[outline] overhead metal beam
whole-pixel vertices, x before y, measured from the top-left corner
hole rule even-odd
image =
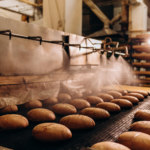
[[[17,1],[23,2],[27,4],[31,5],[35,7],[42,7],[43,5],[44,4],[39,4],[33,3],[27,0],[19,0]]]

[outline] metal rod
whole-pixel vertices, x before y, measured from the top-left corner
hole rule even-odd
[[[12,33],[11,30],[2,30],[1,32],[0,30],[0,34],[3,35],[9,36],[10,41],[12,37],[20,38],[25,39],[31,40],[38,41],[40,42],[40,46],[42,42],[56,44],[66,46],[79,47],[79,51],[81,48],[87,49],[91,49],[93,51],[88,53],[82,54],[85,55],[90,54],[95,52],[104,51],[106,50],[104,49],[105,50],[101,49],[96,49],[93,47],[86,47],[82,46],[79,44],[72,44],[66,43],[63,41],[50,41],[42,39],[42,37],[40,36],[28,36],[17,34]],[[99,43],[94,43],[90,42],[94,45],[95,44],[101,44]],[[86,39],[90,40],[88,38],[84,38]],[[118,50],[120,50],[119,47]],[[111,49],[110,50],[111,52]]]
[[[42,43],[42,37],[40,36],[28,36],[28,39],[40,39],[40,46]]]

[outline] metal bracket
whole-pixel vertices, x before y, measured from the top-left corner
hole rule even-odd
[[[41,46],[42,43],[42,37],[40,36],[28,36],[28,39],[39,39],[40,43]]]
[[[12,34],[11,30],[2,30],[1,32],[0,30],[0,34],[7,35],[9,36],[9,40],[11,40]],[[7,34],[8,33],[10,34]]]

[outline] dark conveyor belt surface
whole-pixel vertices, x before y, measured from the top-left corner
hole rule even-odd
[[[103,141],[116,141],[117,137],[122,133],[129,130],[130,126],[133,122],[134,113],[139,109],[149,109],[150,111],[150,97],[142,101],[137,105],[136,105],[131,109],[125,109],[120,112],[121,113],[111,115],[109,119],[101,121],[96,121],[96,125],[93,129],[81,131],[72,131],[73,136],[70,140],[60,143],[42,143],[35,140],[33,138],[31,134],[33,127],[38,124],[35,124],[30,122],[30,125],[26,129],[18,131],[8,132],[0,132],[0,146],[1,146],[16,150],[79,150],[84,147],[89,147],[98,142]],[[60,117],[58,115],[56,121],[57,122],[59,122]],[[26,112],[20,112],[20,114],[26,114]]]

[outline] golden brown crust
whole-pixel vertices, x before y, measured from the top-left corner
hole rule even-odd
[[[130,128],[131,131],[136,131],[145,133],[150,135],[150,121],[140,121],[133,123]]]
[[[7,106],[1,109],[0,108],[0,113],[3,114],[9,113],[16,112],[18,111],[18,107],[15,105],[9,105],[11,106]]]
[[[108,91],[107,94],[112,95],[114,99],[117,99],[121,97],[123,95],[119,92],[115,91]]]
[[[66,116],[62,118],[60,118],[62,119],[58,122],[68,127],[69,129],[74,130],[86,129],[91,128],[95,126],[95,123],[93,119],[87,116],[81,115],[70,115]]]
[[[117,142],[126,146],[132,150],[149,150],[150,148],[150,136],[147,134],[139,132],[129,131],[131,132],[125,132],[120,135],[117,141]]]
[[[107,141],[103,142],[100,142],[93,145],[92,148],[96,150],[131,150],[129,148],[121,144],[116,143]]]
[[[117,104],[122,108],[129,108],[133,107],[133,105],[130,101],[123,99],[115,99],[110,102]]]
[[[109,102],[114,99],[112,95],[103,93],[98,95],[97,96],[101,98],[102,98],[104,102]]]
[[[24,117],[20,115],[14,114],[6,114],[8,115],[4,115],[0,117],[0,130],[15,130],[24,128],[28,126],[29,124],[28,120]]]
[[[128,92],[125,90],[116,90],[119,92],[123,95],[126,95]]]
[[[110,117],[110,116],[109,112],[103,109],[99,108],[93,108],[95,107],[91,108],[93,107],[89,108],[86,108],[81,111],[80,114],[88,116],[94,119],[105,119]]]
[[[145,97],[141,94],[137,93],[129,93],[126,95],[137,97],[139,100],[143,100],[144,98]]]
[[[148,95],[148,92],[140,90],[134,90],[136,91],[132,91],[132,93],[137,93],[141,94],[145,97],[149,96]]]
[[[150,110],[139,110],[135,113],[134,117],[139,120],[141,120],[150,121]]]
[[[85,98],[91,105],[95,105],[99,103],[103,102],[103,101],[100,97],[94,96],[89,96]]]
[[[69,94],[65,93],[59,93],[57,97],[59,102],[65,103],[71,101],[71,96]]]
[[[136,104],[140,102],[139,101],[137,97],[131,96],[126,96],[128,95],[120,97],[121,99],[125,99],[130,101],[132,104]]]
[[[37,140],[45,142],[54,142],[67,140],[71,138],[72,137],[72,133],[71,132],[68,128],[63,125],[55,123],[44,123],[40,124],[34,127],[32,131],[32,136]]]
[[[78,109],[82,109],[87,108],[91,106],[89,102],[87,100],[79,99],[75,99],[71,101],[70,100],[70,104],[74,106],[74,107]]]
[[[119,112],[121,109],[119,105],[109,102],[103,102],[105,103],[100,103],[96,105],[96,107],[104,109],[108,111],[109,112]]]
[[[54,118],[56,118],[54,113],[51,111],[47,109],[41,108],[37,108],[35,109],[30,110],[27,114],[27,119],[30,120],[28,121],[37,122],[52,121],[56,119]]]
[[[45,105],[50,105],[58,103],[58,99],[56,97],[52,97],[45,100],[42,100],[42,104]]]
[[[66,115],[73,114],[77,113],[77,112],[76,108],[72,105],[64,103],[58,103],[60,104],[55,104],[52,108],[51,110],[55,113],[61,115]]]
[[[27,109],[40,108],[42,107],[42,103],[38,100],[33,100],[31,101],[30,101],[24,104],[23,107]]]

